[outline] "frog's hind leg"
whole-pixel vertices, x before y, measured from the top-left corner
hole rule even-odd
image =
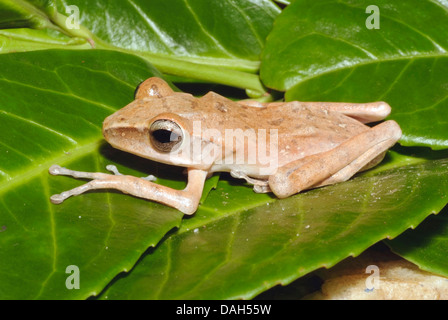
[[[387,140],[375,146],[370,149],[361,156],[339,171],[323,181],[313,186],[314,187],[319,187],[333,184],[346,181],[354,175],[359,172],[367,170],[377,165],[384,157],[387,152],[383,151],[389,149],[396,141]]]
[[[278,169],[276,173],[269,178],[269,186],[277,197],[284,198],[303,190],[320,186],[327,185],[348,180],[352,176],[359,171],[378,161],[384,153],[398,141],[401,136],[401,129],[395,121],[390,120],[382,123],[359,134],[353,137],[331,150],[301,159],[292,162]]]
[[[391,113],[391,107],[387,103],[382,101],[366,103],[356,103],[334,102],[302,102],[298,101],[284,102],[278,102],[262,103],[250,100],[244,100],[237,102],[246,107],[256,107],[261,108],[278,107],[282,107],[286,105],[302,105],[311,108],[316,108],[320,110],[337,112],[355,119],[363,123],[369,123],[383,120]]]
[[[387,103],[382,101],[366,103],[352,103],[330,102],[300,102],[309,107],[313,107],[318,108],[322,110],[332,111],[340,113],[355,119],[363,123],[369,123],[383,120],[389,115],[391,111],[391,107]]]

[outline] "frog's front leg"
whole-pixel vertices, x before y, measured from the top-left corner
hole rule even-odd
[[[93,179],[92,181],[73,189],[51,197],[51,201],[56,204],[61,203],[69,197],[78,195],[90,190],[105,189],[115,189],[134,196],[150,200],[156,201],[175,208],[186,214],[193,214],[197,209],[207,175],[206,171],[195,169],[188,169],[188,182],[186,188],[182,190],[178,190],[156,184],[143,178],[139,178],[127,175],[84,172],[71,170],[57,166],[52,166],[49,171],[54,175],[68,175],[77,178],[82,178]]]
[[[353,137],[331,150],[294,161],[278,169],[276,173],[270,176],[269,181],[269,186],[276,196],[280,198],[284,198],[309,188],[327,185],[347,180],[359,171],[366,167],[375,159],[396,143],[401,138],[401,129],[395,121],[389,120],[365,131]]]

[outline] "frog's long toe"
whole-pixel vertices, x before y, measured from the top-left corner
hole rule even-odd
[[[66,198],[65,198],[60,194],[55,194],[50,197],[50,201],[54,204],[59,204],[63,202]]]
[[[53,175],[66,175],[75,176],[75,175],[77,172],[58,165],[52,165],[49,169],[49,173]]]
[[[115,175],[122,175],[118,170],[116,166],[114,165],[108,165],[107,164],[106,169],[111,172]]]
[[[90,182],[85,184],[77,187],[73,189],[65,191],[59,194],[52,195],[49,200],[54,204],[59,204],[61,203],[70,197],[79,195],[86,192],[87,191],[94,189],[92,181]]]
[[[63,169],[58,165],[52,165],[49,169],[49,173],[53,175],[58,175],[60,174],[60,170]]]
[[[121,176],[124,174],[120,173],[115,165],[108,165],[107,164],[106,169],[114,174],[114,175]],[[142,177],[142,179],[153,182],[157,180],[157,179],[158,178],[153,175],[149,175],[146,177]]]
[[[157,181],[157,177],[153,175],[148,175],[147,177],[143,177],[140,179],[144,179],[144,180],[153,182]]]

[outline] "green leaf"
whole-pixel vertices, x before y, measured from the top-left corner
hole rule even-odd
[[[48,169],[53,163],[84,171],[104,171],[107,164],[116,164],[122,172],[139,176],[153,174],[160,177],[159,182],[179,189],[185,185],[180,171],[173,174],[179,178],[167,178],[161,166],[116,150],[104,143],[101,132],[102,121],[108,115],[132,101],[135,88],[143,79],[161,75],[144,60],[130,55],[108,51],[61,51],[55,50],[0,55],[0,284],[0,299],[60,299],[85,298],[98,293],[121,271],[130,270],[143,252],[150,246],[154,246],[170,229],[179,226],[183,214],[168,207],[115,192],[98,192],[71,199],[60,205],[50,204],[49,196],[85,183],[72,178],[49,176]],[[80,290],[67,290],[65,283],[67,277],[66,268],[73,264],[80,269]]]
[[[21,28],[23,29],[12,29],[0,30],[0,47],[7,48],[12,48],[17,52],[52,49],[67,49],[68,46],[73,49],[89,49],[90,45],[86,40],[78,38],[72,38],[52,29],[37,30],[33,29]]]
[[[368,29],[365,24],[371,13],[366,13],[367,5],[365,1],[333,1],[319,2],[307,0],[297,0],[287,7],[276,21],[276,25],[268,38],[262,59],[261,76],[265,85],[280,90],[286,90],[286,100],[364,102],[384,100],[392,106],[391,119],[396,119],[404,131],[400,143],[407,146],[428,146],[434,149],[448,148],[448,99],[448,28],[448,8],[444,1],[412,0],[391,3],[385,0],[375,2],[379,9],[380,29]]]
[[[253,71],[257,70],[260,52],[264,45],[264,40],[271,29],[273,21],[279,12],[278,8],[269,0],[249,1],[209,1],[205,4],[201,1],[168,0],[147,2],[143,0],[123,1],[116,1],[94,0],[87,4],[82,0],[75,0],[69,4],[79,6],[81,17],[81,23],[95,34],[99,39],[115,47],[136,51],[141,51],[203,64],[217,65]],[[65,6],[63,1],[57,1],[59,11],[64,12]]]
[[[263,291],[278,284],[286,284],[318,268],[331,266],[349,256],[355,256],[382,239],[395,237],[406,229],[417,225],[432,212],[438,212],[448,201],[448,159],[426,161],[402,156],[414,164],[384,170],[354,178],[348,182],[313,190],[285,199],[276,201],[265,195],[249,194],[249,188],[235,185],[231,182],[221,180],[216,191],[212,193],[193,218],[184,221],[181,228],[144,256],[131,272],[120,277],[101,295],[101,299],[224,299],[251,298]],[[213,203],[223,203],[218,207],[219,215],[208,208]]]
[[[357,255],[371,245],[387,237],[395,237],[410,227],[416,227],[430,212],[437,212],[446,204],[448,184],[447,160],[428,161],[428,149],[411,149],[425,154],[412,156],[405,152],[390,152],[381,166],[360,175],[349,182],[314,190],[283,200],[277,200],[269,194],[256,194],[240,181],[224,180],[217,183],[218,175],[207,181],[200,208],[194,216],[183,219],[180,213],[168,207],[115,192],[94,192],[73,198],[58,207],[49,203],[49,196],[84,183],[71,178],[48,176],[48,167],[55,163],[83,171],[104,171],[106,164],[116,164],[121,172],[138,176],[153,174],[159,177],[159,182],[180,189],[186,184],[181,169],[168,168],[113,149],[103,142],[100,125],[106,116],[131,101],[136,84],[152,75],[160,74],[146,62],[151,60],[165,72],[190,79],[194,78],[262,91],[257,75],[247,73],[257,71],[259,60],[257,55],[263,46],[250,47],[254,35],[268,34],[273,19],[265,16],[271,6],[277,15],[278,9],[269,1],[213,1],[206,4],[214,10],[221,7],[220,16],[206,15],[200,2],[167,0],[155,3],[161,7],[169,5],[170,11],[159,12],[153,20],[136,15],[136,5],[148,17],[152,12],[143,1],[106,2],[110,7],[96,8],[107,1],[76,2],[81,10],[82,27],[78,30],[68,29],[65,23],[67,15],[61,1],[0,0],[0,13],[7,4],[12,11],[0,17],[0,23],[15,28],[0,30],[0,49],[21,51],[55,48],[77,49],[88,48],[93,38],[96,46],[110,51],[48,51],[0,55],[0,167],[0,298],[85,298],[105,290],[102,298],[249,298],[277,284],[286,284],[322,266],[331,266],[350,255]],[[425,52],[424,40],[416,40],[416,58],[390,56],[390,61],[378,54],[380,61],[363,60],[352,70],[333,69],[322,59],[324,71],[302,79],[287,91],[287,98],[294,97],[296,88],[301,96],[345,98],[360,102],[371,92],[393,99],[394,117],[398,116],[395,104],[417,102],[427,107],[423,117],[415,107],[409,117],[405,138],[419,131],[420,120],[432,125],[429,130],[421,125],[426,145],[443,147],[444,107],[446,94],[446,55],[438,50]],[[127,36],[138,37],[144,23],[155,23],[159,30],[168,32],[176,44],[186,49],[183,56],[176,45],[164,51],[164,41],[135,42],[136,46],[127,46]],[[446,32],[434,24],[418,22],[416,30],[424,30],[438,43],[444,43]],[[81,290],[68,290],[66,267],[76,265],[80,268]],[[203,34],[182,32],[172,26],[187,20],[189,30],[200,25],[218,41],[212,44]],[[279,43],[277,48],[279,72],[290,68]],[[188,20],[188,15],[179,15],[179,20],[173,21],[172,15],[187,9],[187,4],[198,18]],[[247,24],[237,23],[231,13],[240,8],[247,19]],[[421,19],[421,9],[433,4],[422,0],[417,6],[416,20]],[[287,42],[297,27],[292,20],[283,40]],[[260,4],[266,12],[260,14],[243,5]],[[427,19],[445,21],[445,15],[432,12]],[[371,65],[376,66],[374,76],[364,84],[365,72],[372,73]],[[344,58],[345,46],[330,53]],[[108,30],[107,14],[118,28]],[[415,14],[411,11],[399,16],[408,21]],[[139,262],[135,264],[147,248],[156,245]],[[394,86],[385,86],[381,79],[391,79]],[[406,4],[397,3],[397,11],[405,10]],[[358,10],[364,23],[367,16],[362,10]],[[246,41],[240,39],[244,34],[253,35]],[[159,36],[163,33],[146,30],[150,34]],[[238,32],[235,42],[230,30]],[[18,19],[8,20],[16,11]],[[87,16],[91,6],[96,13]],[[153,52],[145,47],[150,45],[157,49]],[[376,39],[369,39],[383,50]],[[108,284],[119,273],[118,281]],[[434,117],[427,117],[427,112],[434,112]],[[442,123],[433,130],[435,121]],[[301,57],[305,60],[315,51]]]
[[[40,29],[47,28],[52,28],[54,27],[48,16],[51,11],[51,7],[48,1],[34,1],[12,0],[0,0],[0,28],[21,28],[28,27]],[[41,10],[46,9],[48,10]]]
[[[266,37],[272,27],[273,21],[280,11],[272,1],[268,0],[191,1],[173,0],[153,1],[149,2],[143,0],[121,1],[91,0],[93,1],[75,0],[70,2],[70,6],[78,6],[81,26],[80,30],[67,28],[66,1],[54,1],[49,4],[22,0],[32,12],[51,11],[46,19],[54,23],[51,27],[76,38],[81,37],[94,44],[96,48],[121,51],[136,54],[148,60],[163,72],[171,74],[246,88],[259,92],[265,92],[257,76],[250,74],[258,71],[260,54]],[[15,47],[14,43],[2,47],[3,52],[16,51],[22,47]],[[67,49],[78,49],[74,46],[67,46]],[[22,16],[26,17],[32,13],[25,12]],[[54,48],[50,42],[47,48]],[[53,11],[55,5],[59,12]],[[38,42],[44,48],[44,42]],[[23,8],[17,11],[22,14]]]
[[[403,257],[407,260],[412,262],[424,270],[447,277],[448,277],[448,262],[447,258],[448,250],[448,208],[446,207],[442,212],[435,216],[430,216],[420,225],[414,230],[407,231],[392,241],[386,241],[386,244],[396,253]]]

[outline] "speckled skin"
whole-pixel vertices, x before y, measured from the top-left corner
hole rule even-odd
[[[177,208],[185,213],[191,214],[196,210],[206,176],[215,171],[226,171],[253,184],[256,192],[272,192],[282,198],[309,188],[345,181],[358,172],[379,162],[388,148],[395,144],[401,136],[401,130],[396,122],[388,120],[372,128],[363,123],[383,120],[390,112],[390,106],[383,102],[362,104],[310,102],[260,103],[253,101],[232,101],[212,92],[200,98],[196,98],[189,94],[173,92],[165,82],[158,78],[150,78],[140,85],[134,101],[105,119],[103,126],[104,137],[113,147],[156,161],[188,168],[189,182],[185,190],[161,189],[151,182],[139,183],[139,192],[131,190],[130,184],[135,184],[135,177],[110,175],[101,178],[115,181],[112,188],[141,197],[161,202]],[[151,125],[158,120],[174,123],[182,130],[182,140],[175,152],[160,152],[151,141]],[[275,153],[276,162],[267,164],[265,157],[257,157],[254,162],[249,160],[250,145],[258,145],[264,141],[268,152],[271,156]],[[226,139],[227,130],[240,133],[231,139]],[[77,193],[68,192],[65,196],[53,202],[61,202],[66,198]],[[266,135],[244,135],[243,132],[258,133],[262,130]],[[72,171],[62,173],[54,169],[52,174],[65,174],[74,175]],[[237,153],[244,154],[243,161],[235,159]]]

